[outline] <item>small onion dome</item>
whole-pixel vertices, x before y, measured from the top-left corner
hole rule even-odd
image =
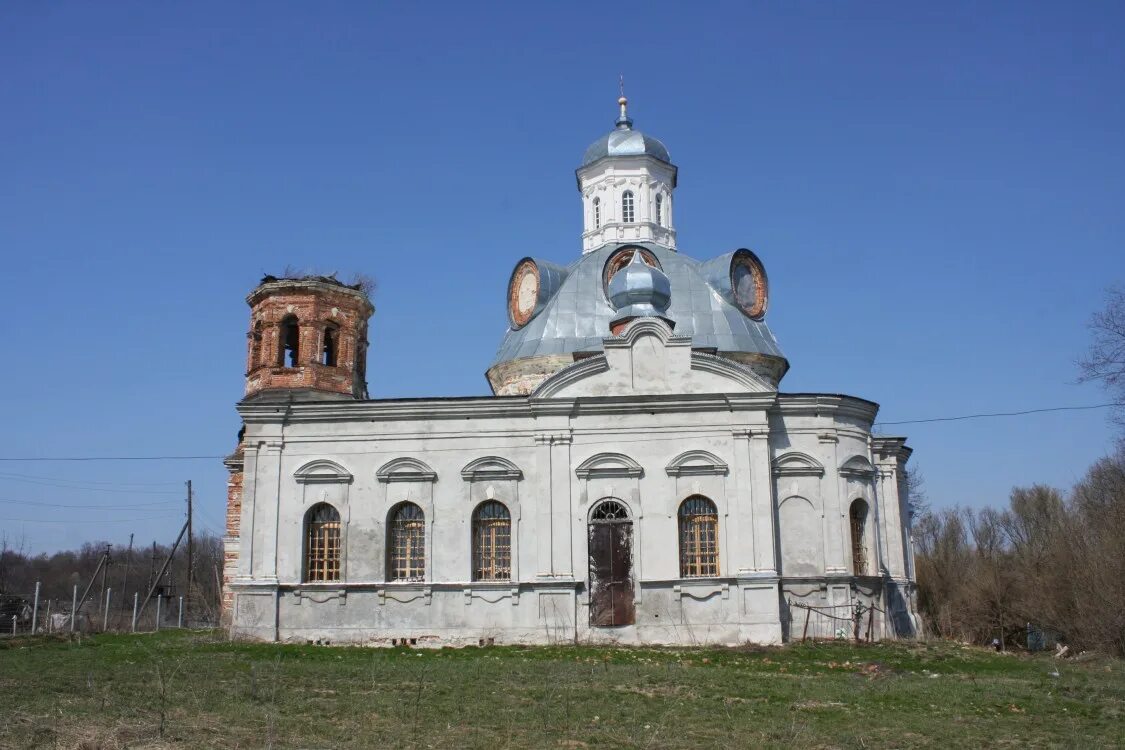
[[[659,269],[649,265],[644,259],[640,249],[634,251],[630,262],[614,274],[608,285],[608,293],[610,301],[616,311],[611,324],[638,317],[657,317],[667,320],[667,313],[671,300],[670,282],[667,276]]]
[[[671,164],[669,152],[662,142],[633,128],[633,121],[627,114],[627,100],[623,95],[618,101],[620,113],[615,122],[615,129],[604,135],[588,147],[584,154],[581,167],[585,167],[604,158],[611,157],[649,156],[666,163]]]

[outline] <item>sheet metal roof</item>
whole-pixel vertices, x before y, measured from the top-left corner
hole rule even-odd
[[[705,278],[712,264],[705,264],[661,246],[649,243],[623,243],[609,245],[584,255],[565,269],[566,276],[554,294],[525,326],[517,330],[508,329],[491,366],[514,360],[547,355],[602,351],[602,339],[610,335],[610,323],[616,313],[606,295],[602,280],[605,263],[613,252],[624,246],[641,246],[655,255],[671,286],[671,302],[666,316],[675,322],[675,334],[692,336],[694,348],[713,348],[721,352],[757,353],[784,358],[775,338],[765,322],[750,319],[720,294]]]

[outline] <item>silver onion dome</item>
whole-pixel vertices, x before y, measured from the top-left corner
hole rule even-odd
[[[639,317],[659,317],[666,318],[671,299],[671,286],[668,277],[660,270],[650,265],[644,259],[640,249],[634,251],[630,262],[613,275],[608,285],[608,295],[610,303],[616,310],[613,322]]]
[[[615,123],[615,129],[598,139],[587,148],[583,157],[581,166],[585,167],[603,158],[625,156],[650,156],[671,165],[669,152],[662,142],[633,128],[633,121],[628,116],[626,110],[627,100],[622,96],[619,100],[621,111]]]

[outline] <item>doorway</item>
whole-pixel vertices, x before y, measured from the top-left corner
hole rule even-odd
[[[588,527],[590,599],[590,625],[597,627],[615,627],[635,624],[634,592],[632,573],[632,522],[624,505],[616,500],[603,500],[592,511]]]

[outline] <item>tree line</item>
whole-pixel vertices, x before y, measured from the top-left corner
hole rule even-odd
[[[1058,632],[1068,644],[1081,649],[1098,649],[1125,657],[1125,287],[1119,286],[1109,289],[1105,307],[1089,321],[1093,339],[1085,356],[1079,361],[1080,381],[1101,383],[1112,400],[1111,422],[1122,429],[1115,452],[1095,463],[1068,493],[1041,485],[1012,489],[1007,508],[973,511],[962,508],[920,512],[914,521],[915,555],[920,607],[931,632],[940,636],[981,643],[1020,642],[1028,624]]]
[[[109,549],[108,564],[105,568],[104,588],[112,589],[111,610],[129,611],[135,592],[143,600],[155,581],[157,573],[171,551],[170,545],[135,546],[131,549],[106,542],[86,542],[79,549],[33,555],[27,553],[21,540],[0,534],[0,594],[30,599],[38,581],[41,601],[54,600],[62,611],[69,611],[75,585],[80,597],[94,577],[94,582],[82,607],[98,609],[104,599],[103,575],[94,576],[104,552]],[[221,538],[205,530],[193,538],[192,589],[187,591],[187,561],[184,543],[180,545],[160,582],[170,597],[184,596],[194,622],[219,622],[223,552]]]
[[[1125,657],[1125,451],[1125,446],[1094,464],[1068,494],[1044,485],[1012,489],[1007,508],[972,510],[957,508],[923,512],[913,525],[920,608],[929,631],[937,636],[984,644],[1000,639],[1006,644],[1026,645],[1027,626],[1058,633],[1063,641],[1074,648],[1101,650]]]

